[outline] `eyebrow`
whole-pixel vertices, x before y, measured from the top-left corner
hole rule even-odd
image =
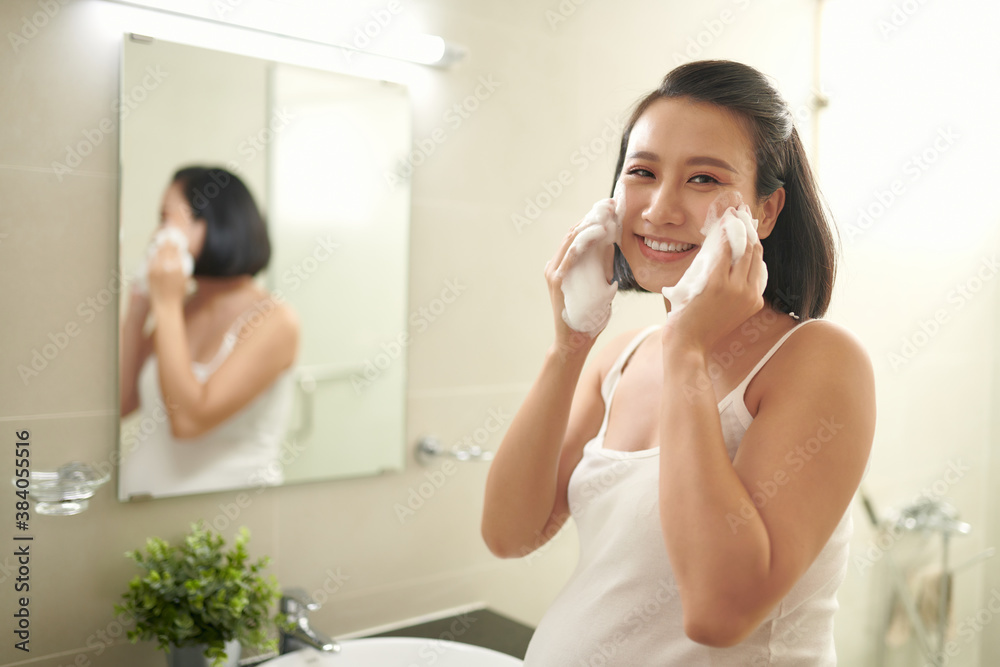
[[[735,174],[740,173],[728,163],[720,159],[707,156],[694,156],[686,160],[685,166],[695,166],[704,165],[713,166],[727,170]],[[657,154],[646,151],[636,151],[627,156],[628,159],[641,159],[659,162],[660,158]]]

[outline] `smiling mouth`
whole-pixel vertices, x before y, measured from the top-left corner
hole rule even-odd
[[[695,247],[695,244],[686,243],[664,242],[659,242],[642,236],[643,243],[648,247],[656,251],[670,253],[678,253],[685,252]]]

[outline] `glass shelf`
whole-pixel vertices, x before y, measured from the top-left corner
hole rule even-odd
[[[45,515],[64,516],[77,514],[87,509],[90,499],[98,488],[110,479],[110,471],[101,476],[92,467],[77,461],[64,464],[55,472],[32,471],[28,485],[29,497],[35,501],[35,512]],[[13,483],[16,487],[19,478],[14,478]]]

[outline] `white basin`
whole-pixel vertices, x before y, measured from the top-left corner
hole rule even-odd
[[[523,664],[521,660],[493,650],[446,640],[400,637],[349,639],[339,641],[341,648],[340,653],[326,654],[311,648],[293,652],[266,662],[265,667],[421,667],[432,665],[436,667],[516,667]]]

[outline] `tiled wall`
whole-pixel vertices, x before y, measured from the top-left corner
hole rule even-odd
[[[778,0],[652,3],[447,1],[402,3],[426,30],[467,46],[468,59],[453,71],[415,70],[411,83],[416,141],[444,127],[446,135],[413,176],[409,302],[411,312],[435,299],[450,279],[466,286],[460,297],[411,342],[408,361],[407,448],[426,433],[454,443],[486,426],[491,414],[513,415],[539,367],[551,335],[552,317],[541,270],[567,228],[610,189],[618,124],[629,105],[680,60],[716,56],[743,60],[774,76],[794,109],[809,106],[815,3]],[[576,544],[572,526],[533,560],[499,561],[487,552],[478,535],[485,467],[466,464],[402,523],[395,512],[429,472],[409,459],[406,472],[383,477],[299,485],[265,491],[236,513],[236,492],[122,505],[104,488],[87,512],[69,519],[33,518],[31,654],[14,653],[7,638],[0,645],[0,664],[123,666],[161,663],[151,646],[125,644],[111,608],[134,571],[122,552],[140,545],[147,535],[177,536],[196,518],[250,527],[254,554],[269,554],[278,580],[327,597],[313,624],[336,636],[480,600],[524,622],[535,624],[576,563]],[[30,429],[36,468],[54,467],[72,458],[108,462],[116,439],[116,313],[111,306],[98,311],[104,290],[115,285],[117,133],[92,134],[106,118],[117,126],[111,106],[118,93],[119,43],[99,23],[101,0],[13,0],[0,3],[0,33],[17,32],[45,7],[56,10],[26,42],[0,44],[4,121],[0,126],[0,274],[5,290],[0,330],[3,352],[0,416],[9,446],[15,429]],[[869,582],[856,577],[842,593],[837,645],[845,664],[860,664],[867,651],[863,625]],[[658,320],[662,311],[657,301],[622,295],[608,336]],[[22,380],[17,371],[72,322],[76,332],[38,375]],[[512,220],[566,169],[572,182],[526,227]],[[493,88],[458,127],[446,121],[445,112],[482,88],[484,80]],[[11,556],[0,556],[0,619],[12,614]],[[88,133],[95,139],[92,151],[67,175],[53,169]],[[871,478],[891,480],[893,462],[878,458]],[[846,308],[848,327],[867,320]],[[864,547],[863,515],[854,517]],[[3,478],[9,475],[10,458],[0,461]],[[499,444],[501,430],[486,445]],[[811,141],[811,125],[800,128]]]

